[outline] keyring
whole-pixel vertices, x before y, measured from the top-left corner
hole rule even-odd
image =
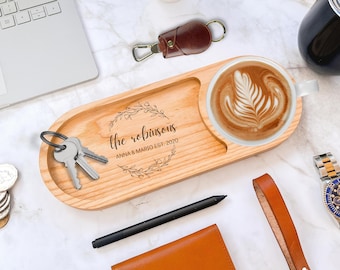
[[[208,21],[206,24],[206,26],[210,27],[209,26],[209,25],[215,23],[219,24],[222,28],[223,29],[223,33],[221,37],[217,39],[216,40],[212,39],[212,42],[218,42],[220,41],[225,37],[226,33],[226,28],[225,26],[221,21],[217,20],[210,20],[212,21]]]
[[[68,137],[60,133],[52,131],[43,131],[40,135],[41,140],[47,144],[54,147],[59,149],[62,150],[66,149],[66,146],[64,145],[53,143],[47,140],[44,136],[47,135],[51,135],[59,138],[63,140],[66,140]]]

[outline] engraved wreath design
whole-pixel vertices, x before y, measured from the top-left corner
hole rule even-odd
[[[154,159],[154,162],[146,168],[141,167],[137,167],[136,165],[129,166],[125,165],[124,166],[118,165],[123,171],[123,172],[128,173],[133,177],[144,178],[145,176],[149,176],[155,172],[160,171],[162,171],[162,168],[168,166],[172,158],[176,153],[176,148],[174,144],[172,151],[171,149],[171,153],[166,156],[162,158]]]
[[[176,154],[176,149],[175,144],[171,151],[168,155],[153,160],[152,164],[145,168],[141,167],[137,167],[135,164],[131,165],[116,165],[125,173],[129,173],[131,177],[137,177],[141,179],[154,173],[162,170],[162,168],[168,166],[172,159]],[[151,117],[158,117],[162,118],[169,119],[169,118],[162,109],[158,109],[157,105],[152,105],[148,102],[144,102],[143,104],[139,103],[135,105],[127,107],[124,111],[118,112],[112,121],[110,121],[110,130],[121,120],[132,120],[134,116],[140,112],[144,112],[146,114],[150,114]]]
[[[261,129],[269,122],[270,122],[273,115],[277,110],[279,106],[279,101],[282,95],[281,88],[275,84],[272,85],[271,94],[265,94],[262,88],[251,81],[252,80],[248,73],[242,73],[239,71],[234,72],[234,81],[236,89],[235,99],[231,99],[229,95],[225,97],[225,104],[229,110],[236,119],[238,126],[247,127],[251,127],[257,129]]]
[[[148,113],[153,117],[157,116],[162,118],[166,118],[168,119],[167,115],[165,114],[163,110],[159,110],[157,106],[155,105],[151,105],[148,101],[143,104],[139,103],[133,106],[127,107],[124,111],[118,112],[116,116],[114,118],[110,123],[110,127],[112,128],[119,120],[125,119],[125,120],[129,119],[131,120],[133,116],[137,114],[141,111],[145,112],[143,113]]]

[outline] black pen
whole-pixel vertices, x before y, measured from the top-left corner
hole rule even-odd
[[[163,224],[176,219],[198,211],[217,204],[224,199],[228,195],[220,195],[216,196],[213,196],[191,204],[159,216],[137,224],[107,235],[99,238],[93,241],[92,244],[93,248],[98,248],[120,240]]]

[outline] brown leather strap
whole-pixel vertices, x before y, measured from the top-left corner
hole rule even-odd
[[[159,44],[159,48],[162,53],[164,58],[168,58],[182,55],[197,54],[202,52],[209,48],[212,41],[212,37],[209,29],[207,25],[198,21],[192,21],[162,34],[158,36]]]
[[[253,180],[254,189],[264,212],[282,251],[291,270],[308,270],[310,269],[304,256],[299,240],[295,227],[279,190],[270,175],[266,174]]]

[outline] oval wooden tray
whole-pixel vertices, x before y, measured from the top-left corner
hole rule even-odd
[[[209,83],[214,75],[228,60],[227,60],[149,85],[76,108],[63,115],[48,130],[59,132],[68,136],[78,137],[83,145],[98,154],[106,156],[110,162],[103,164],[87,158],[88,163],[99,173],[100,178],[94,181],[78,168],[78,174],[82,187],[79,191],[75,189],[64,165],[54,160],[53,155],[54,148],[42,142],[40,152],[40,169],[43,180],[53,195],[63,202],[75,208],[90,210],[105,208],[203,172],[250,156],[277,146],[291,135],[297,126],[302,112],[302,102],[300,97],[297,103],[297,108],[294,120],[287,131],[275,141],[269,144],[257,147],[248,147],[222,141],[213,135],[205,108],[205,96]],[[53,142],[60,143],[60,139],[54,137]]]

